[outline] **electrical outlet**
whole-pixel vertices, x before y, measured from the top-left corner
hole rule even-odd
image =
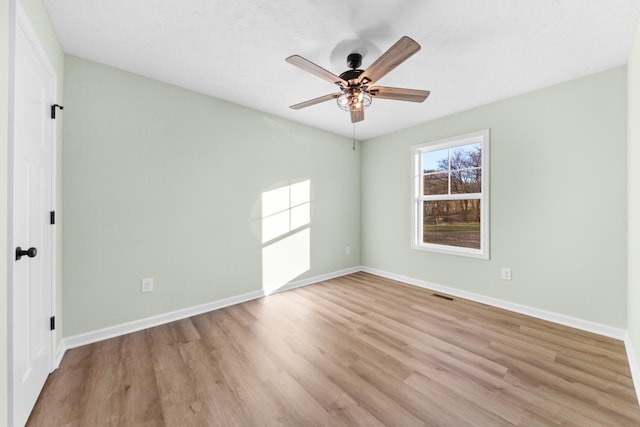
[[[141,293],[153,292],[153,278],[145,278],[141,280]]]
[[[501,272],[501,278],[504,280],[512,280],[512,273],[511,268],[506,267],[502,267]]]
[[[351,246],[346,246],[345,249],[345,253],[346,255],[350,255],[351,252],[350,247]]]

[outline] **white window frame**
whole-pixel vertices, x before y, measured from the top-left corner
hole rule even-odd
[[[490,208],[489,204],[490,174],[489,164],[490,160],[490,129],[485,129],[474,132],[419,144],[411,147],[412,166],[411,234],[411,245],[412,249],[448,254],[485,259],[489,259],[490,255],[490,220],[489,216]],[[481,193],[473,193],[437,195],[425,196],[423,188],[424,182],[422,168],[422,153],[452,148],[474,143],[482,143],[481,170]],[[463,199],[480,199],[480,249],[443,245],[423,242],[423,202],[430,200],[460,200]]]

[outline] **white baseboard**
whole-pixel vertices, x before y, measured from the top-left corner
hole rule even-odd
[[[281,292],[293,289],[300,287],[309,285],[324,281],[354,273],[362,271],[361,267],[357,266],[325,274],[306,279],[291,282],[278,289],[276,292]]]
[[[59,344],[56,350],[56,355],[54,364],[53,369],[54,370],[58,369],[62,360],[63,357],[66,351],[65,341],[66,340],[62,339]]]
[[[420,287],[448,294],[481,303],[501,308],[518,313],[597,334],[621,340],[625,339],[626,330],[548,311],[510,302],[441,285],[368,267],[362,267],[361,271]]]
[[[205,313],[265,296],[264,291],[260,290],[220,300],[163,314],[80,334],[64,338],[58,351],[58,366],[66,350],[127,334]],[[360,271],[361,267],[353,267],[334,272],[291,282],[275,291],[280,292],[320,282]]]
[[[630,336],[627,331],[624,339],[627,356],[629,362],[631,374],[639,405],[640,403],[640,359],[637,358],[634,348],[632,344]]]
[[[100,341],[135,332],[178,320],[198,315],[207,312],[248,301],[262,297],[264,295],[261,290],[223,299],[200,305],[170,312],[138,320],[68,337],[64,339],[65,349],[70,349]]]

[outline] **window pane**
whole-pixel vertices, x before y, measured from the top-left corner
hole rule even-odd
[[[477,193],[481,193],[481,169],[473,169],[471,170],[464,170],[452,171],[451,176],[451,194]]]
[[[426,243],[480,249],[480,200],[476,199],[428,201],[423,202],[423,243]]]
[[[463,169],[477,167],[481,167],[481,161],[482,143],[476,143],[455,147],[451,149],[451,169]]]
[[[424,173],[439,171],[448,171],[449,167],[448,162],[449,149],[445,149],[441,150],[428,152],[422,154],[422,168]]]
[[[448,173],[436,173],[434,174],[429,174],[424,176],[424,195],[429,195],[448,194]]]

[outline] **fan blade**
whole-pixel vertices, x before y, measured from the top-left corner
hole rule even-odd
[[[350,110],[351,120],[352,123],[354,123],[365,120],[364,119],[364,110],[362,109],[358,110]]]
[[[323,102],[333,99],[337,98],[339,97],[341,93],[339,91],[338,93],[330,94],[326,95],[316,98],[290,106],[291,109],[299,109],[303,108]]]
[[[306,59],[298,55],[293,55],[285,59],[285,61],[304,70],[317,76],[331,83],[336,84],[340,84],[344,87],[348,87],[348,83],[345,80],[321,67]]]
[[[369,92],[374,98],[389,99],[416,102],[422,102],[430,95],[430,91],[410,89],[389,87],[379,86],[369,88]]]
[[[370,66],[359,77],[360,82],[364,82],[366,84],[370,84],[376,82],[407,59],[420,50],[420,45],[412,39],[406,36],[404,36],[384,53]]]

